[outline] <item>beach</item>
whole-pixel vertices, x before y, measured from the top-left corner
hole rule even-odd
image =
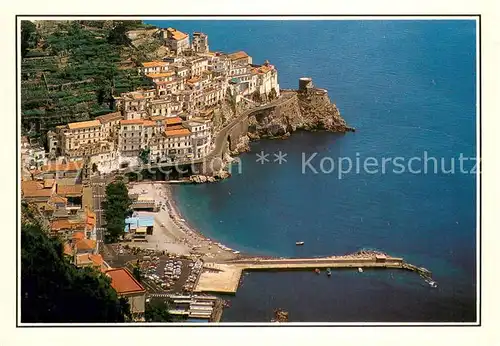
[[[182,216],[176,206],[168,183],[160,182],[143,182],[139,183],[129,183],[129,194],[139,194],[145,198],[152,199],[159,208],[159,212],[139,212],[142,214],[149,214],[154,215],[154,219],[153,234],[146,237],[147,242],[135,242],[129,245],[135,247],[145,249],[152,249],[180,255],[191,256],[203,259],[205,262],[230,260],[244,257],[239,252],[229,248],[224,245],[206,237],[199,231],[190,226]]]

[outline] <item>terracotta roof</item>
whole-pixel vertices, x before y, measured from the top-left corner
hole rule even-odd
[[[166,124],[169,125],[177,124],[182,122],[182,119],[179,117],[172,117],[170,118],[166,118],[165,121]]]
[[[85,237],[84,233],[77,231],[79,232],[74,232],[72,236],[73,241],[74,240],[78,240],[79,241],[84,239]]]
[[[144,121],[143,119],[128,119],[126,120],[121,120],[120,123],[122,125],[142,125]]]
[[[83,193],[83,185],[79,184],[74,184],[76,185],[58,185],[57,188],[57,192],[58,194],[63,196],[74,195],[82,195]]]
[[[62,203],[66,204],[67,203],[67,199],[58,195],[52,195],[49,200],[52,203]]]
[[[186,38],[188,35],[182,32],[177,30],[174,28],[168,28],[167,30],[170,34],[169,38],[171,38],[177,41],[177,40],[181,40]]]
[[[165,120],[166,117],[161,115],[157,116],[153,116],[149,118],[153,121],[161,121]]]
[[[102,255],[98,254],[91,254],[89,256],[92,261],[94,265],[99,266],[103,265],[104,261]]]
[[[42,174],[42,171],[37,169],[33,169],[35,170],[29,170],[30,173],[34,176],[36,176],[40,174],[41,172]]]
[[[51,172],[64,171],[62,172],[71,171],[76,171],[80,170],[83,166],[83,161],[73,161],[66,164],[53,164],[45,165],[42,167],[42,171],[45,172]]]
[[[156,122],[151,120],[144,120],[143,125],[146,126],[156,126]]]
[[[23,191],[23,196],[26,197],[50,197],[53,193],[51,189],[41,189],[37,190],[27,190]]]
[[[174,72],[164,72],[162,73],[154,73],[146,74],[146,76],[150,78],[154,78],[169,77],[175,74]]]
[[[21,184],[21,189],[23,193],[27,193],[25,192],[39,190],[44,188],[44,184],[40,183],[42,182],[31,180],[27,180],[29,181],[22,181]]]
[[[175,124],[177,125],[169,125],[167,128],[167,130],[175,130],[184,129],[183,125],[179,124],[180,125]]]
[[[237,60],[249,57],[247,53],[243,51],[237,51],[239,52],[232,53],[227,56],[232,60]]]
[[[96,255],[92,254],[80,254],[76,256],[76,265],[85,265],[92,264],[93,266],[100,267],[103,265],[104,261],[101,255],[99,254]]]
[[[123,268],[116,268],[118,269],[113,269],[106,271],[106,275],[108,275],[111,279],[111,285],[119,295],[123,294],[134,293],[138,293],[145,292],[144,288],[133,276],[127,269]]]
[[[87,239],[81,239],[83,240],[79,240],[75,245],[76,249],[79,250],[90,250],[95,249],[96,245],[96,241],[95,240]]]
[[[150,62],[144,62],[143,61],[142,66],[147,68],[152,67],[159,67],[168,66],[168,64],[167,62],[159,61],[152,61]]]
[[[96,120],[90,120],[92,121],[87,121],[71,123],[68,124],[68,128],[72,130],[77,129],[81,129],[93,127],[98,127],[100,126],[100,122]]]
[[[187,79],[187,83],[193,84],[196,83],[200,81],[200,78],[196,77],[192,78],[188,80]]]
[[[55,183],[55,179],[45,179],[44,182],[44,188],[49,188],[53,187],[54,183]]]
[[[67,255],[72,256],[73,254],[73,249],[69,243],[65,243],[64,246],[64,248],[63,253]]]
[[[110,113],[96,117],[96,120],[99,120],[102,124],[117,120],[122,119],[122,117],[121,112],[113,112],[115,113]]]
[[[187,129],[180,129],[176,130],[166,130],[165,132],[166,136],[185,136],[190,134],[190,131]]]
[[[66,219],[60,219],[52,221],[51,226],[51,230],[55,231],[67,229],[73,229],[84,228],[84,224],[80,222],[71,222],[70,220]]]
[[[274,70],[274,67],[272,66],[268,66],[262,65],[262,66],[254,68],[253,68],[251,72],[254,74],[264,74],[272,70]]]

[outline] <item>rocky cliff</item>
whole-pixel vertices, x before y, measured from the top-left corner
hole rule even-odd
[[[353,131],[353,129],[347,126],[345,121],[341,116],[337,106],[331,103],[326,90],[317,88],[306,91],[288,91],[283,95],[284,101],[277,106],[254,112],[249,118],[249,131],[248,135],[250,139],[287,137],[293,132],[300,129],[311,131],[322,131],[340,132]]]

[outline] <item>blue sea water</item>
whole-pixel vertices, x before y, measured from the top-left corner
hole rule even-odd
[[[296,88],[300,76],[311,76],[315,84],[326,89],[348,123],[357,129],[357,133],[341,134],[297,132],[286,141],[263,140],[252,144],[252,152],[240,155],[242,172],[219,184],[180,186],[173,191],[181,211],[191,224],[207,235],[241,251],[278,256],[320,256],[353,252],[361,248],[379,249],[431,270],[440,287],[432,289],[415,274],[398,271],[334,271],[332,277],[306,272],[272,273],[251,273],[245,276],[230,308],[224,311],[223,321],[269,321],[276,307],[288,310],[291,321],[379,322],[398,321],[476,321],[476,176],[470,172],[475,163],[466,160],[461,174],[459,156],[474,158],[476,154],[476,22],[463,20],[389,21],[354,21],[154,21],[157,26],[173,26],[186,32],[203,31],[209,35],[211,50],[229,51],[246,50],[257,64],[268,60],[278,68],[281,88]],[[394,173],[394,164],[388,164],[385,173],[370,174],[362,169],[363,160],[401,157],[407,164],[410,157],[437,157],[438,173],[434,173],[435,161],[428,161],[428,173]],[[341,157],[361,160],[361,168],[339,178],[338,167],[330,174],[302,172],[303,155],[307,158],[314,153],[318,155],[311,161],[318,171],[322,157],[325,169],[329,170],[329,157],[337,163]],[[270,153],[271,162],[263,164],[256,162],[256,153]],[[280,165],[272,160],[279,151],[286,153],[287,162]],[[447,171],[455,159],[455,175],[441,172],[441,157]],[[413,169],[423,168],[424,164],[414,160]],[[294,246],[298,239],[306,243],[301,247]]]

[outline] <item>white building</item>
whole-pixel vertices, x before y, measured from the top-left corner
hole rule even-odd
[[[184,51],[190,48],[189,35],[186,34],[173,28],[169,28],[163,32],[164,36],[165,44],[169,49],[177,55],[181,54]]]
[[[258,66],[254,65],[251,71],[252,75],[252,80],[255,84],[255,88],[264,99],[268,98],[272,89],[275,91],[277,98],[280,94],[278,79],[278,75],[277,71],[274,66],[270,64],[267,60],[266,63],[262,65]]]
[[[192,134],[191,138],[193,149],[193,159],[199,159],[209,154],[212,148],[211,142],[212,140],[212,132],[211,123],[209,120],[201,119],[193,119],[183,123],[184,126],[189,129]]]
[[[160,73],[167,72],[169,69],[169,63],[164,61],[153,61],[149,62],[144,62],[142,63],[140,69],[139,67],[139,72],[141,72],[144,74],[156,73]]]

